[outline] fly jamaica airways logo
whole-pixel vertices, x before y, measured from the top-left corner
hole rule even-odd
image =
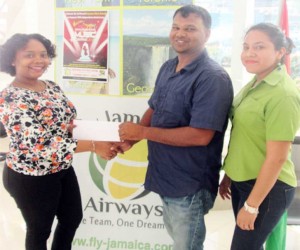
[[[96,186],[105,194],[115,199],[122,200],[130,200],[139,198],[145,196],[149,192],[144,190],[143,186],[147,168],[147,147],[146,140],[143,140],[136,144],[128,151],[123,154],[118,154],[114,159],[107,161],[92,153],[89,160],[89,168],[91,177]]]

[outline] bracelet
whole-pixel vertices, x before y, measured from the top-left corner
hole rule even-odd
[[[90,151],[95,152],[96,150],[96,146],[94,141],[92,140],[91,139],[92,146],[92,150]]]
[[[259,212],[258,208],[252,207],[248,205],[246,201],[245,200],[244,207],[245,211],[249,212],[251,214],[258,214]]]

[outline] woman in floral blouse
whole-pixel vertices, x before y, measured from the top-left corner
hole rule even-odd
[[[92,151],[106,159],[110,159],[115,156],[116,152],[112,151],[110,143],[87,141],[78,141],[72,138],[71,132],[72,126],[72,121],[76,116],[76,109],[64,94],[58,85],[53,82],[39,79],[51,63],[51,59],[56,56],[55,47],[48,39],[38,34],[15,34],[0,47],[0,71],[15,77],[11,84],[0,92],[0,120],[4,125],[10,140],[9,149],[3,174],[3,182],[6,189],[16,201],[18,207],[21,211],[27,226],[26,241],[26,250],[42,250],[47,249],[46,242],[49,237],[55,215],[58,221],[52,245],[52,250],[63,249],[71,249],[71,243],[82,218],[82,209],[80,192],[76,176],[72,165],[73,153],[77,152]]]

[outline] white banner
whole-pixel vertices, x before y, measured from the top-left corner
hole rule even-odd
[[[124,154],[120,154],[115,158],[110,161],[106,161],[98,157],[94,154],[86,153],[80,153],[75,155],[74,162],[74,166],[79,182],[81,190],[84,215],[83,219],[74,239],[72,249],[76,250],[93,249],[105,250],[108,249],[142,249],[165,250],[172,249],[172,241],[168,235],[162,220],[162,206],[159,195],[145,191],[143,185],[147,167],[147,148],[146,141],[141,141]],[[147,98],[131,98],[129,97],[119,98],[107,96],[84,96],[71,95],[69,97],[77,107],[79,119],[96,120],[108,122],[123,122],[127,121],[138,122],[147,106]]]

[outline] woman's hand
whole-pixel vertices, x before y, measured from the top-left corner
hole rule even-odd
[[[135,141],[121,141],[123,142],[119,142],[113,143],[113,144],[111,149],[118,152],[119,153],[123,154],[126,150],[127,151],[133,146],[134,142]]]
[[[102,158],[106,160],[110,160],[114,158],[117,154],[118,152],[114,149],[113,144],[112,142],[95,141],[95,153],[101,157]]]
[[[219,193],[222,199],[224,200],[226,199],[230,199],[231,197],[231,192],[230,188],[231,184],[231,179],[225,174],[219,186]]]
[[[254,230],[254,224],[257,217],[257,214],[253,214],[246,211],[244,207],[242,207],[238,213],[237,218],[237,226],[241,228],[243,230]]]

